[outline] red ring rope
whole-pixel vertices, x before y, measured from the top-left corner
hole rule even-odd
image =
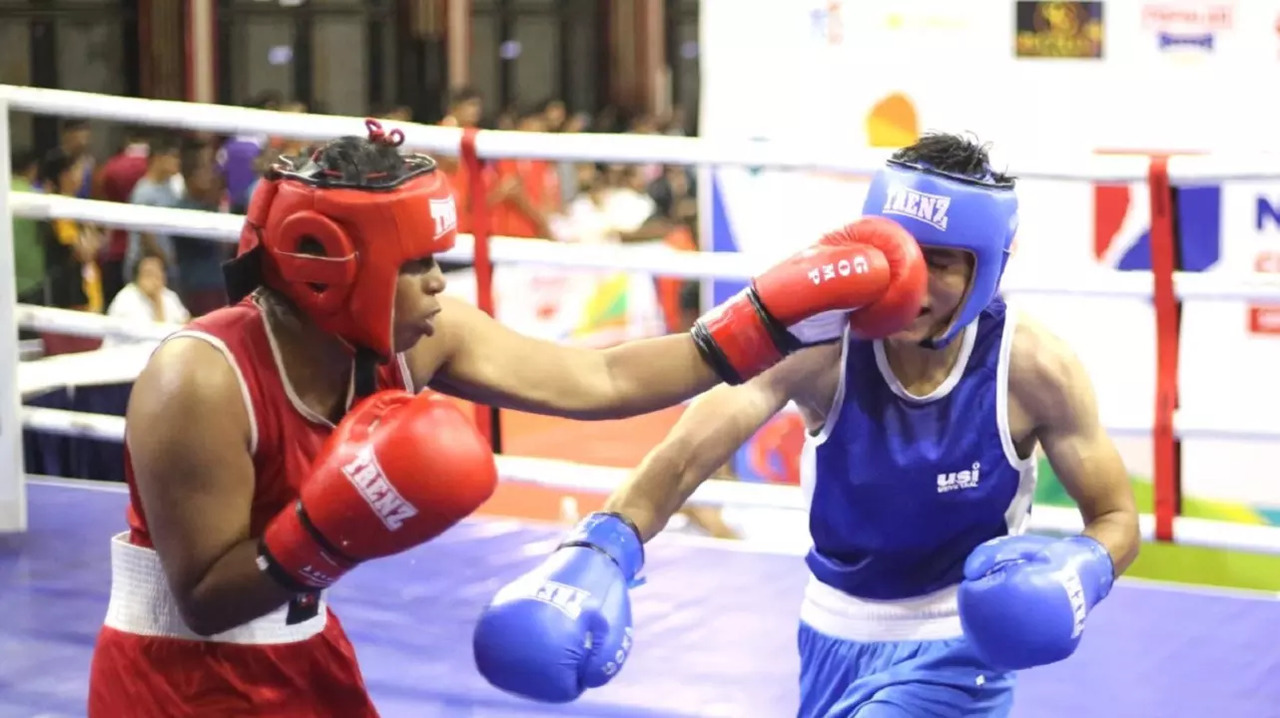
[[[487,207],[483,168],[477,154],[476,145],[477,129],[467,127],[463,132],[460,148],[460,158],[466,173],[469,203],[463,210],[468,214],[474,239],[474,265],[477,307],[491,316],[495,316],[492,288],[492,267],[489,242],[490,236],[490,214]],[[478,428],[489,441],[496,451],[500,451],[500,439],[498,429],[498,411],[485,405],[475,404],[475,417]]]
[[[1178,365],[1180,342],[1180,305],[1174,289],[1174,274],[1176,267],[1173,190],[1169,179],[1166,156],[1154,156],[1151,161],[1148,178],[1151,210],[1150,246],[1154,285],[1153,298],[1156,327],[1156,387],[1153,435],[1153,480],[1156,538],[1160,541],[1173,541],[1173,520],[1180,512],[1180,444],[1174,430],[1174,418],[1178,405]]]

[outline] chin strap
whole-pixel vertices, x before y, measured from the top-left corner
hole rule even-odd
[[[373,351],[363,348],[357,348],[354,363],[354,400],[358,401],[375,393],[377,389],[377,371],[379,363],[377,355]]]

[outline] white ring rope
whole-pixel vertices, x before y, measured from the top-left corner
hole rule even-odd
[[[495,236],[490,242],[492,262],[566,268],[619,270],[678,278],[745,280],[768,266],[775,258],[738,253],[681,251],[665,246],[607,246],[571,244]],[[15,191],[10,196],[14,216],[39,220],[64,218],[145,232],[158,232],[235,243],[239,237],[244,216],[195,210],[150,207]],[[1099,270],[1071,275],[1029,276],[1012,266],[1001,288],[1011,294],[1054,296],[1072,295],[1099,298],[1150,299],[1154,282],[1150,272]],[[1280,274],[1216,274],[1176,272],[1175,289],[1183,300],[1280,302]],[[468,261],[474,258],[473,236],[460,234],[456,248],[441,256],[447,260]]]
[[[532,133],[483,130],[476,134],[476,150],[481,158],[534,158],[602,162],[659,163],[829,170],[853,174],[868,174],[885,159],[885,151],[845,152],[824,144],[751,141],[732,142],[660,135]],[[357,132],[365,118],[289,113],[228,106],[126,97],[0,84],[0,104],[14,110],[67,117],[85,118],[231,134],[287,135],[298,139],[325,140]],[[1025,179],[1112,182],[1143,182],[1149,178],[1149,162],[1146,157],[1115,155],[1072,155],[1032,157],[1012,163],[1007,171]],[[1168,175],[1172,184],[1194,186],[1229,180],[1275,179],[1280,160],[1276,153],[1251,151],[1198,156],[1178,156],[1168,159]],[[409,123],[394,123],[405,133],[407,146],[452,156],[458,153],[462,136],[460,129]]]
[[[604,162],[716,165],[826,170],[865,175],[887,158],[887,151],[838,152],[822,144],[745,141],[729,142],[661,135],[524,133],[486,130],[476,133],[476,151],[481,158],[533,158]],[[228,106],[114,96],[0,84],[0,103],[7,103],[11,109],[67,117],[82,117],[230,134],[283,135],[302,140],[327,140],[341,135],[360,134],[364,118],[288,113]],[[1070,157],[1043,158],[1009,168],[1015,175],[1030,179],[1088,180],[1123,182],[1146,180],[1149,162],[1143,157],[1097,156],[1084,163],[1072,162]],[[457,156],[463,133],[460,129],[396,122],[405,136],[405,146]]]
[[[86,312],[33,305],[17,304],[16,309],[16,321],[19,327],[34,329],[40,331],[83,337],[108,337],[128,339],[161,341],[182,326],[177,324],[154,322],[140,322]]]
[[[499,455],[496,463],[504,481],[534,485],[562,491],[578,491],[601,494],[610,492],[626,479],[629,472],[625,469],[584,465],[568,461]],[[1280,554],[1280,528],[1183,517],[1174,517],[1174,543],[1268,554]],[[773,509],[788,511],[806,511],[808,505],[803,491],[798,487],[711,479],[704,483],[689,499],[688,504],[706,506]],[[123,417],[23,406],[22,419],[25,428],[59,435],[110,441],[123,441],[125,422]],[[1030,527],[1035,532],[1065,534],[1079,532],[1083,526],[1079,512],[1061,507],[1035,506],[1032,513]],[[1141,515],[1140,530],[1144,542],[1154,540],[1154,516]]]
[[[108,324],[113,336],[138,338],[159,341],[181,327],[173,324],[130,324],[92,314],[27,305],[18,305],[19,325],[36,328],[42,331],[86,337],[102,336],[105,332],[97,324]],[[1174,414],[1174,433],[1179,439],[1196,440],[1268,441],[1280,440],[1280,425],[1269,421],[1250,423],[1234,416],[1235,421],[1204,421],[1185,418],[1180,410]],[[32,394],[44,388],[51,388],[71,383],[81,385],[91,381],[92,376],[77,373],[75,382],[56,381],[46,377],[58,371],[41,372],[40,376],[28,379],[26,373],[38,370],[43,361],[53,365],[69,361],[69,357],[90,359],[94,355],[103,356],[96,366],[105,371],[120,361],[130,361],[129,367],[139,371],[145,363],[145,358],[139,363],[135,357],[128,355],[123,359],[108,356],[115,349],[56,356],[19,365],[20,384],[24,394]],[[1151,417],[1115,416],[1104,418],[1104,428],[1111,436],[1140,438],[1149,437],[1153,430]],[[129,369],[117,369],[110,375],[123,382]]]
[[[565,160],[814,169],[866,176],[882,163],[885,152],[843,152],[809,143],[727,142],[668,136],[524,133],[481,131],[475,135],[477,154],[484,158],[537,158]],[[0,113],[12,110],[234,134],[286,135],[299,139],[324,139],[358,133],[364,118],[297,114],[4,85],[0,85]],[[687,278],[747,279],[768,262],[765,258],[721,253],[684,252],[664,247],[589,247],[497,237],[490,242],[494,262],[618,270]],[[14,216],[36,219],[68,218],[115,227],[235,242],[244,218],[228,214],[135,206],[26,193],[8,195]],[[1151,162],[1143,156],[1036,157],[1008,168],[1011,173],[1027,179],[1109,182],[1145,182]],[[1012,266],[1004,290],[1012,293],[1085,295],[1097,297],[1150,299],[1153,281],[1150,272],[1099,271],[1076,276],[1070,285],[1061,278],[1022,277]],[[502,456],[498,466],[506,479],[566,489],[609,491],[627,472],[556,461]],[[167,335],[174,326],[125,323],[101,316],[19,305],[18,325],[84,336],[114,335],[155,340]],[[1280,275],[1176,273],[1175,288],[1181,299],[1280,302]],[[1231,179],[1274,179],[1279,162],[1257,155],[1172,157],[1168,162],[1168,176],[1174,185],[1199,185]],[[1175,542],[1280,554],[1280,528],[1174,517]],[[124,418],[23,406],[23,425],[30,429],[103,440],[122,440]],[[696,491],[692,503],[804,509],[803,494],[796,488],[713,481]],[[457,129],[398,122],[408,147],[446,155],[458,155],[464,133]],[[1175,429],[1182,438],[1280,439],[1280,427],[1256,428],[1178,419]],[[1039,531],[1070,532],[1080,530],[1079,514],[1067,509],[1037,506],[1031,524]],[[1112,433],[1148,435],[1151,421],[1112,423]],[[473,238],[465,235],[446,259],[472,259]],[[1143,538],[1154,537],[1154,517],[1142,516]]]

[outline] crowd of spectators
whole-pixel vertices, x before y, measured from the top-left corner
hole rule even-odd
[[[45,221],[14,219],[13,230],[18,302],[112,315],[130,321],[180,323],[223,306],[226,301],[221,265],[234,252],[234,244],[201,238],[107,228],[68,219]],[[226,136],[138,127],[123,128],[120,145],[106,157],[94,156],[94,126],[77,119],[62,121],[59,146],[13,152],[12,189],[148,206],[243,214],[262,172],[280,156],[305,156],[312,148],[286,137],[240,135]],[[524,159],[489,161],[483,165],[484,202],[489,206],[493,234],[526,239],[601,245],[660,241],[684,249],[696,248],[695,177],[691,168],[676,166],[579,163]],[[478,93],[466,88],[454,92],[440,125],[558,133],[605,132],[685,134],[684,117],[678,112],[662,118],[646,115],[624,116],[612,107],[593,116],[570,112],[558,99],[489,112]],[[696,284],[659,280],[676,310],[665,312],[672,331],[686,329],[697,311]],[[437,157],[453,182],[459,205],[459,230],[469,232],[470,179],[456,158]],[[41,338],[45,355],[94,349],[99,343],[48,334],[24,333],[26,339]],[[715,510],[688,509],[683,516],[704,531],[721,536],[733,535]],[[267,92],[250,105],[289,112],[306,112],[307,108]],[[412,121],[408,108],[391,106],[370,113],[391,124]],[[120,344],[121,339],[107,338],[103,345]]]
[[[138,321],[181,322],[225,304],[221,264],[235,248],[231,244],[205,239],[106,228],[66,219],[43,222],[16,218],[13,232],[19,302],[106,314]],[[13,152],[13,189],[149,206],[242,213],[263,170],[279,157],[305,155],[311,148],[289,138],[243,135],[226,136],[138,127],[125,128],[116,152],[101,158],[92,152],[94,126],[80,119],[62,121],[58,146]],[[683,166],[601,164],[527,160],[499,160],[484,163],[484,200],[490,208],[494,235],[591,244],[661,241],[692,249],[697,226],[693,171]],[[536,132],[614,132],[684,134],[684,117],[678,112],[662,118],[646,115],[626,117],[611,107],[594,116],[570,112],[559,99],[489,111],[478,92],[464,87],[454,92],[440,125]],[[439,157],[443,169],[451,176],[460,206],[460,230],[469,232],[470,179],[455,158]],[[289,112],[307,112],[305,105],[285,101],[278,93],[264,93],[250,105]],[[412,120],[408,108],[392,106],[371,113],[392,124]],[[683,306],[697,294],[685,286]]]

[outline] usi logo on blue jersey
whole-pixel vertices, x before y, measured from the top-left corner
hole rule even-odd
[[[946,473],[938,473],[937,478],[937,492],[941,494],[963,489],[972,489],[978,487],[980,472],[980,462],[974,462],[970,470]]]

